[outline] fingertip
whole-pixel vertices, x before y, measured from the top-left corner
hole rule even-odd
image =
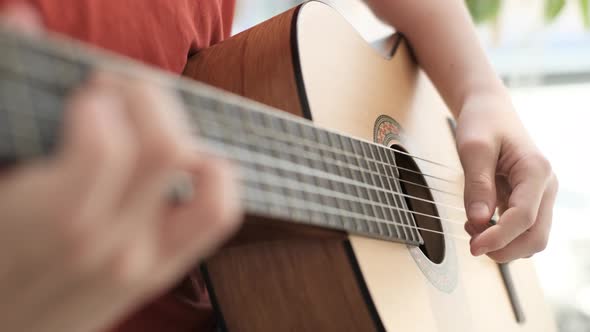
[[[488,253],[489,251],[490,250],[486,247],[474,247],[472,250],[472,254],[477,257]]]
[[[497,250],[490,243],[489,237],[491,236],[490,232],[486,230],[486,231],[480,233],[473,236],[470,242],[470,246],[471,252],[474,256],[480,256],[486,254],[491,251]]]
[[[472,223],[468,222],[466,222],[464,226],[465,231],[471,236],[473,236],[477,234],[477,232],[475,228]]]

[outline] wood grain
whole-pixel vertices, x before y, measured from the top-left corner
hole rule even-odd
[[[233,37],[213,47],[201,51],[190,59],[185,70],[184,75],[220,88],[299,116],[303,116],[303,111],[298,92],[294,68],[291,39],[292,25],[298,11],[297,7]]]

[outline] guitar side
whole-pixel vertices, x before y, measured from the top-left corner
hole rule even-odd
[[[306,330],[313,331],[373,331],[554,331],[554,323],[541,291],[531,261],[521,260],[511,264],[511,272],[526,319],[523,323],[516,322],[507,291],[497,265],[486,257],[475,258],[470,255],[467,241],[452,236],[465,236],[461,223],[444,223],[444,257],[441,263],[432,263],[422,251],[399,244],[306,227],[277,225],[271,221],[251,218],[236,239],[208,261],[205,267],[214,299],[228,331]],[[409,152],[460,169],[452,134],[447,121],[450,115],[441,99],[413,61],[410,50],[404,42],[399,43],[389,60],[368,46],[350,25],[325,4],[309,2],[198,54],[190,61],[185,75],[303,117],[312,118],[316,125],[371,141],[387,139],[383,144],[399,144]],[[427,179],[428,186],[455,193],[462,193],[462,177],[459,173],[425,162],[417,161],[422,172],[454,181],[450,183]],[[465,221],[464,213],[445,206],[462,206],[462,198],[432,191],[441,220]]]

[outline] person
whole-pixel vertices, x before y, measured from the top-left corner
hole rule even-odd
[[[101,331],[169,287],[235,229],[240,211],[230,168],[226,163],[211,156],[192,152],[196,143],[184,134],[181,105],[169,95],[143,83],[99,73],[75,92],[68,103],[64,139],[56,156],[49,160],[32,162],[3,171],[0,175],[0,210],[3,264],[0,270],[0,328],[9,331]],[[420,63],[457,119],[457,146],[465,176],[466,231],[472,236],[471,251],[477,256],[486,254],[500,263],[530,256],[544,249],[547,244],[558,183],[550,165],[529,136],[514,110],[508,93],[486,58],[462,1],[365,0],[377,16],[406,35]],[[235,0],[155,0],[147,2],[143,0],[0,0],[5,23],[39,34],[39,26],[114,51],[180,75],[189,56],[229,36]],[[163,197],[172,176],[178,170],[189,172],[199,181],[193,201],[172,208]],[[489,221],[498,206],[501,216],[496,226],[489,228]]]

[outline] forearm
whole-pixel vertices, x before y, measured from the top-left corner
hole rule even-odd
[[[410,42],[421,66],[426,72],[435,85],[455,116],[459,115],[463,106],[472,95],[491,94],[506,95],[505,90],[502,83],[491,66],[478,40],[475,30],[462,0],[365,0],[380,18],[404,34]]]

